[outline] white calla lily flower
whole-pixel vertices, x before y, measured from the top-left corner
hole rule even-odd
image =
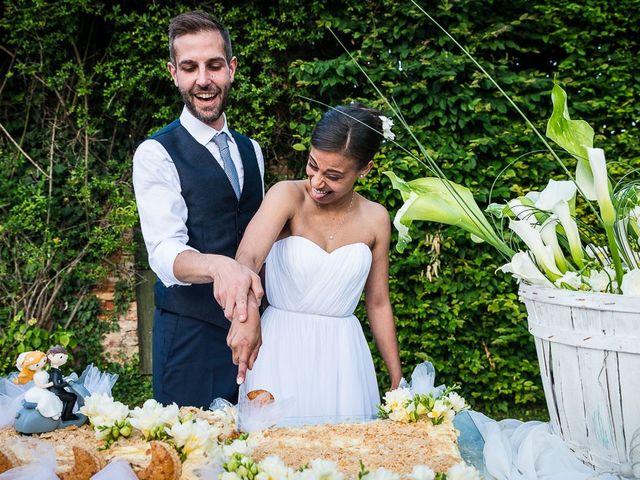
[[[605,157],[603,149],[598,148],[587,148],[590,167],[593,175],[596,199],[600,209],[602,220],[605,225],[613,225],[616,218],[616,213],[611,198]]]
[[[551,280],[554,281],[563,275],[557,266],[553,254],[552,248],[545,245],[538,230],[533,227],[526,221],[512,221],[509,224],[509,228],[516,233],[532,252],[537,262]]]
[[[552,215],[544,222],[539,231],[544,244],[552,249],[554,258],[560,271],[565,272],[568,270],[568,265],[565,257],[558,240],[556,226],[559,221],[556,215]]]
[[[515,279],[519,282],[523,281],[529,284],[552,288],[554,286],[549,280],[538,268],[527,253],[520,251],[513,256],[510,263],[504,265],[497,269],[505,273],[511,273]]]
[[[537,208],[553,213],[557,217],[565,232],[572,258],[576,265],[581,268],[584,266],[584,253],[577,225],[573,217],[572,217],[570,204],[574,203],[577,188],[574,182],[570,181],[560,181],[550,180],[546,188],[541,192],[539,197],[535,204]],[[557,257],[555,250],[553,255]]]

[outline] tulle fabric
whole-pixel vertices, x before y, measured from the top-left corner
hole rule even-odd
[[[559,437],[552,432],[549,424],[535,421],[523,422],[516,420],[495,421],[478,412],[469,412],[484,439],[484,460],[487,472],[497,480],[611,480],[618,479],[618,476],[606,473],[598,474],[592,469],[579,461]]]
[[[278,402],[288,402],[286,416],[278,421],[278,425],[289,425],[368,420],[375,417],[380,401],[372,358],[359,321],[353,314],[358,303],[371,266],[371,252],[367,245],[360,243],[346,245],[330,253],[304,237],[291,236],[275,243],[266,261],[266,290],[270,305],[261,319],[263,343],[256,364],[246,377],[246,391],[261,389],[270,391]]]
[[[17,412],[22,408],[22,402],[25,392],[34,386],[33,380],[23,385],[17,385],[12,382],[10,377],[8,378],[0,378],[0,428],[11,426],[14,424]]]
[[[10,446],[11,451],[23,462],[28,462],[27,464],[14,468],[0,474],[0,480],[59,480],[59,477],[55,474],[56,464],[56,455],[53,445],[39,439],[25,437],[16,439]]]

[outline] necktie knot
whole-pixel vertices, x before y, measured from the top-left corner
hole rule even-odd
[[[238,199],[241,193],[238,175],[233,161],[230,154],[227,138],[227,134],[224,132],[215,135],[212,140],[218,147],[223,161],[223,167],[226,174]]]

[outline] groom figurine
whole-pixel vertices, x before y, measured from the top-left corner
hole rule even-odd
[[[260,345],[260,331],[257,305],[263,293],[259,277],[233,259],[245,229],[262,201],[264,165],[261,149],[255,141],[229,128],[224,110],[237,67],[228,31],[217,19],[204,12],[195,11],[177,15],[169,25],[169,72],[184,102],[181,116],[140,144],[133,157],[133,181],[142,232],[148,253],[150,266],[157,276],[152,347],[153,398],[162,403],[207,408],[215,398],[222,397],[234,403],[237,399],[238,385],[244,381],[246,369],[251,367]]]
[[[72,412],[77,400],[77,395],[64,389],[68,384],[65,380],[59,368],[67,362],[68,356],[66,349],[59,344],[50,348],[47,352],[47,358],[51,367],[49,371],[49,381],[54,384],[48,389],[53,392],[63,403],[63,408],[61,416],[61,421],[75,420],[79,419]]]

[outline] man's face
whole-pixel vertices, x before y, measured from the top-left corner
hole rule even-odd
[[[222,116],[226,104],[228,92],[233,81],[237,63],[235,56],[228,63],[226,59],[223,39],[220,33],[216,31],[203,31],[198,33],[182,35],[174,40],[174,47],[176,66],[169,62],[168,67],[175,84],[178,88],[189,111],[202,122],[218,130],[222,128],[224,122]]]
[[[55,353],[57,354],[52,354],[48,355],[48,358],[51,365],[58,366],[62,365],[66,363],[67,357],[67,355],[63,353]]]

